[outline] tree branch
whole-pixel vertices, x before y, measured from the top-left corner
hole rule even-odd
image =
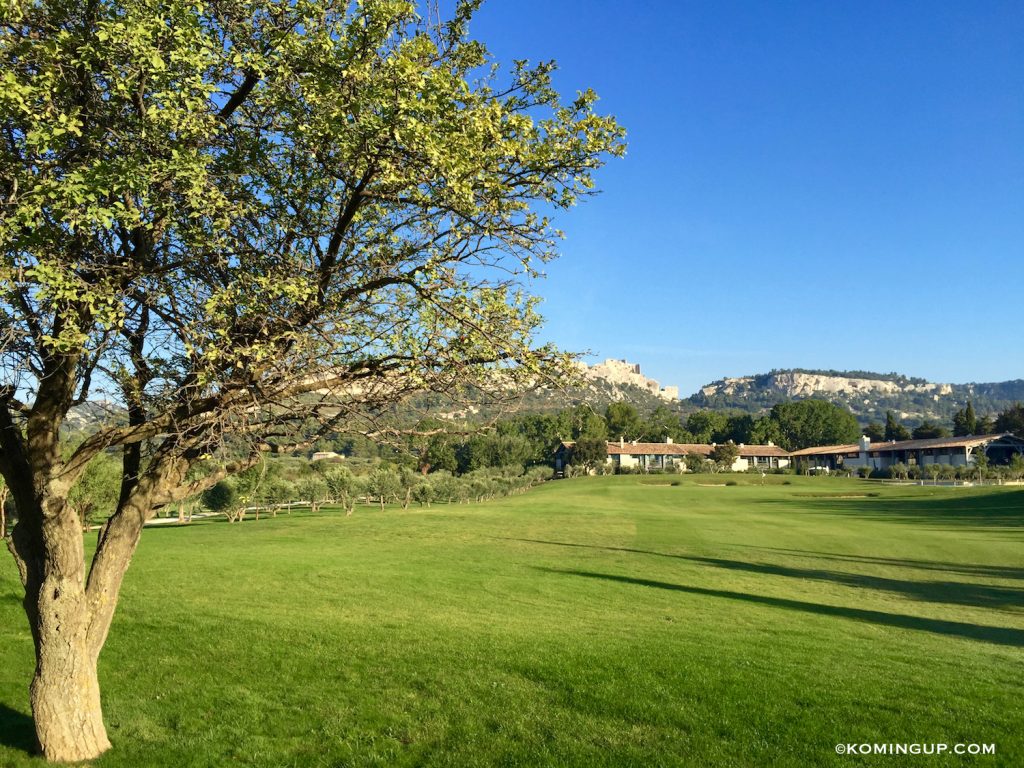
[[[236,110],[245,100],[261,79],[257,73],[251,70],[247,70],[242,84],[236,89],[227,102],[218,113],[218,118],[226,122]]]

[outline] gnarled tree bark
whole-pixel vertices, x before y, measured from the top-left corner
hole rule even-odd
[[[24,605],[34,641],[36,666],[30,689],[30,698],[38,743],[42,753],[52,760],[71,762],[95,758],[110,747],[102,717],[97,666],[99,648],[89,644],[89,633],[92,617],[85,591],[83,540],[76,513],[61,498],[48,497],[39,508],[23,516],[13,532],[12,542],[16,555],[24,564],[22,573],[25,589]],[[42,521],[42,526],[34,532],[26,521]]]

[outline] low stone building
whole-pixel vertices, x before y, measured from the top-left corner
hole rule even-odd
[[[612,441],[607,442],[608,465],[615,470],[623,469],[647,471],[657,470],[686,471],[685,457],[694,454],[708,458],[718,444],[700,444],[676,443],[669,437],[664,442]],[[775,469],[789,467],[789,453],[774,444],[762,445],[750,445],[738,444],[739,454],[731,467],[731,471],[745,471],[752,468]],[[563,471],[570,460],[573,442],[561,442],[555,452],[555,468],[557,472]]]

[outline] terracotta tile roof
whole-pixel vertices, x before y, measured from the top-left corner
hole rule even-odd
[[[801,456],[822,455],[859,452],[859,444],[846,444],[844,445],[838,445],[811,447],[795,451],[789,455],[796,457]]]
[[[662,442],[625,442],[620,446],[620,441],[609,441],[607,445],[607,451],[609,455],[668,455],[683,456],[693,453],[704,455],[710,454],[712,446],[705,444],[666,443]]]
[[[788,457],[792,455],[791,453],[778,446],[772,445],[739,445],[739,457],[753,456],[758,457]]]

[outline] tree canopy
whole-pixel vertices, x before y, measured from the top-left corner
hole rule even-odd
[[[884,439],[889,440],[902,441],[911,439],[911,433],[898,419],[893,411],[887,411],[885,424]]]
[[[609,439],[636,440],[646,438],[646,431],[644,422],[635,407],[625,402],[613,402],[607,406],[605,413],[606,426]]]
[[[605,440],[587,436],[583,436],[575,443],[571,455],[571,463],[589,468],[595,467],[603,464],[607,457],[607,444]]]
[[[928,420],[924,420],[921,424],[914,428],[911,434],[913,439],[925,439],[947,437],[950,435],[949,430],[942,426],[934,423]]]
[[[124,574],[145,521],[160,505],[198,493],[293,440],[299,424],[303,441],[340,428],[380,433],[377,417],[409,392],[469,387],[501,397],[557,368],[564,357],[535,341],[536,299],[522,287],[556,251],[558,232],[549,216],[592,192],[594,169],[623,150],[623,133],[613,118],[599,115],[589,90],[564,103],[552,87],[550,62],[499,69],[466,29],[477,2],[459,2],[448,22],[428,22],[403,0],[206,3],[106,0],[84,3],[56,1],[4,4],[0,41],[0,466],[21,515],[12,535],[39,663],[32,689],[37,738],[49,759],[86,760],[107,749],[95,672]],[[99,453],[120,447],[123,470],[117,508],[103,528],[87,575],[69,490]],[[98,393],[125,406],[128,423],[103,428],[65,456],[61,427],[69,408]],[[73,697],[61,670],[83,670]]]
[[[997,416],[994,423],[993,429],[998,432],[1011,432],[1018,436],[1024,437],[1024,404],[1017,403],[1009,408]]]
[[[709,459],[721,470],[729,470],[738,457],[740,452],[739,447],[731,441],[717,444],[712,450],[709,455]]]
[[[774,441],[787,450],[798,450],[807,447],[855,443],[861,434],[857,420],[848,410],[824,400],[808,399],[794,402],[780,403],[773,407],[764,425],[759,425],[759,432],[763,437]]]
[[[978,420],[972,402],[968,401],[964,409],[959,410],[953,417],[953,435],[960,436],[972,435],[979,433],[977,428]]]

